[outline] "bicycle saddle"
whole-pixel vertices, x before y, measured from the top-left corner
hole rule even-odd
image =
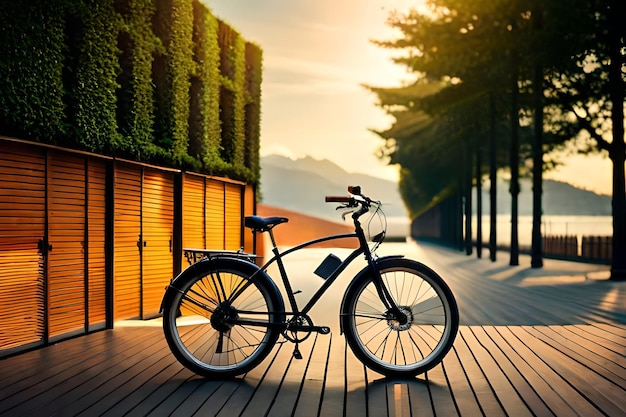
[[[288,222],[289,219],[284,217],[270,217],[264,218],[259,216],[253,215],[255,216],[246,216],[244,222],[245,227],[251,228],[252,230],[257,231],[263,232],[268,231],[277,225],[283,223]]]

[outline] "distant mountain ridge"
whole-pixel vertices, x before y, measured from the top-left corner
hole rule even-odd
[[[610,196],[600,195],[590,191],[577,188],[568,183],[550,180],[544,180],[542,186],[542,204],[543,214],[548,215],[587,216],[610,216],[612,212]],[[532,179],[521,179],[520,184],[521,191],[519,195],[519,214],[523,216],[532,215]],[[497,189],[497,208],[498,214],[510,214],[511,206],[511,197],[509,192],[510,182],[499,179]],[[488,213],[489,195],[489,188],[482,187],[483,209]]]
[[[336,221],[341,220],[336,211],[336,204],[325,203],[324,196],[333,195],[346,196],[348,185],[360,185],[365,195],[383,202],[384,213],[389,217],[407,217],[407,213],[396,183],[384,179],[356,173],[349,173],[337,165],[327,160],[317,160],[311,157],[294,160],[283,156],[272,155],[261,158],[261,185],[262,203],[269,205],[276,206],[306,214],[318,216]]]
[[[364,194],[384,202],[384,211],[388,217],[406,217],[407,213],[396,183],[391,181],[358,173],[349,173],[329,160],[319,160],[309,157],[293,160],[284,156],[270,155],[261,158],[261,187],[262,203],[337,221],[339,217],[335,210],[335,204],[328,204],[324,202],[325,195],[346,195],[348,185],[361,185]],[[579,189],[566,183],[546,179],[543,184],[543,215],[611,215],[611,197]],[[532,215],[532,185],[530,180],[524,179],[521,183],[521,192],[519,196],[519,215]],[[499,214],[510,214],[510,198],[508,181],[499,180],[497,190],[497,210]],[[489,186],[482,188],[483,202],[483,213],[489,213]]]

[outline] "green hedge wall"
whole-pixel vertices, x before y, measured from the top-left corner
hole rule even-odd
[[[259,182],[260,113],[262,53],[258,46],[245,41],[237,31],[216,17],[198,0],[49,0],[45,2],[22,0],[0,0],[0,119],[0,135],[11,136],[140,161],[233,178],[252,183]]]
[[[48,142],[54,143],[62,137],[66,121],[64,99],[64,84],[63,80],[64,64],[64,57],[67,51],[67,42],[65,36],[66,23],[61,1],[52,0],[35,5],[27,0],[0,0],[0,100],[0,133],[30,139],[38,139]]]

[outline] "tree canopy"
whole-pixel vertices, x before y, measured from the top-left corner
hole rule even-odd
[[[533,165],[522,163],[532,157],[539,170],[534,172],[535,177],[551,165],[542,155],[577,138],[582,152],[608,150],[614,165],[614,219],[626,217],[626,204],[624,200],[624,91],[626,87],[625,30],[618,16],[626,16],[624,2],[614,0],[561,2],[557,0],[429,0],[427,10],[391,13],[387,23],[400,34],[396,39],[375,41],[380,47],[398,50],[395,63],[404,66],[415,75],[413,83],[393,88],[367,87],[377,94],[380,106],[394,116],[395,122],[388,130],[377,132],[385,141],[381,153],[401,167],[401,192],[413,218],[461,187],[463,164],[474,162],[463,149],[472,144],[486,148],[490,134],[496,137],[495,162],[497,169],[510,169],[514,186],[516,171]],[[615,241],[625,250],[626,231],[622,220],[614,220]]]

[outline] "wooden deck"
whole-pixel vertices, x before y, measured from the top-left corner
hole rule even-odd
[[[405,380],[384,379],[363,367],[354,357],[334,325],[336,317],[329,324],[334,329],[330,335],[313,335],[301,345],[303,360],[292,359],[293,346],[288,343],[278,345],[270,357],[243,378],[223,381],[210,381],[197,377],[178,364],[168,350],[158,321],[120,324],[113,330],[99,332],[5,359],[0,361],[0,416],[97,416],[158,416],[162,415],[203,416],[464,416],[623,416],[626,412],[626,283],[606,282],[606,267],[550,261],[543,270],[530,270],[528,261],[522,256],[520,267],[507,267],[505,258],[494,263],[465,256],[457,252],[428,245],[406,248],[409,256],[418,257],[441,273],[449,282],[459,302],[462,324],[453,349],[439,366],[415,379]],[[324,307],[336,316],[338,299],[332,297]]]

